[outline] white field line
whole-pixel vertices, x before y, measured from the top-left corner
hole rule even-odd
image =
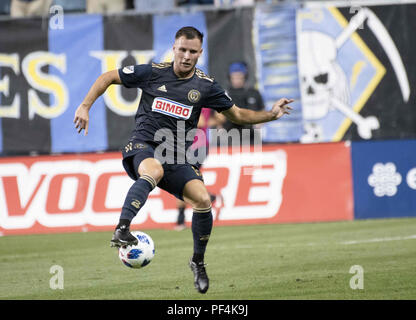
[[[327,242],[311,242],[307,243],[270,243],[265,245],[239,244],[241,245],[232,246],[236,249],[252,249],[257,248],[261,246],[265,248],[291,247],[314,246],[320,246],[328,244]],[[389,237],[379,238],[365,239],[337,242],[335,244],[345,245],[349,245],[365,243],[370,243],[383,242],[394,241],[409,240],[416,239],[416,233],[415,235],[405,236]],[[209,248],[217,249],[215,250],[222,249],[229,249],[229,246],[217,245],[213,245]]]
[[[393,237],[377,238],[362,240],[356,240],[340,242],[340,244],[348,245],[364,243],[384,242],[391,241],[408,240],[412,239],[416,239],[416,235],[412,235],[408,236],[401,236]]]

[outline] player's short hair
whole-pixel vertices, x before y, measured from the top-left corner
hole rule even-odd
[[[203,40],[204,34],[197,29],[191,26],[185,26],[187,27],[182,27],[182,28],[178,30],[175,36],[175,40],[183,36],[187,37],[185,38],[187,39],[191,39],[198,38],[201,42],[202,44]]]

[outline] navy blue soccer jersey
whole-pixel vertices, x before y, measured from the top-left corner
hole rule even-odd
[[[233,103],[218,83],[198,69],[190,79],[181,79],[173,72],[173,63],[152,63],[125,67],[118,70],[122,84],[128,88],[139,88],[143,91],[135,118],[135,127],[130,141],[142,141],[157,145],[163,142],[162,138],[167,130],[173,134],[175,144],[184,143],[186,150],[193,142],[193,136],[191,130],[196,128],[202,108],[210,108],[220,112],[224,111],[232,107]]]

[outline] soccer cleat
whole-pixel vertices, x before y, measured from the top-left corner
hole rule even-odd
[[[137,245],[138,243],[138,239],[130,233],[129,228],[123,225],[122,227],[116,229],[111,240],[111,247],[118,247],[130,245]]]
[[[209,287],[209,280],[206,272],[205,265],[203,261],[196,263],[191,259],[189,263],[189,265],[194,274],[194,285],[198,292],[202,293],[202,294],[206,293]]]

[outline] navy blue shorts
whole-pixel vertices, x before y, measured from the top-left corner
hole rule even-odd
[[[186,183],[191,180],[196,179],[203,181],[203,177],[199,169],[200,165],[196,166],[189,164],[168,164],[164,163],[162,166],[164,170],[164,176],[158,184],[157,186],[173,195],[178,199],[183,200],[183,190]],[[144,142],[129,142],[123,150],[123,166],[129,177],[136,181],[139,178],[138,169],[141,162],[147,158],[155,158],[154,151],[155,153],[155,145]]]

